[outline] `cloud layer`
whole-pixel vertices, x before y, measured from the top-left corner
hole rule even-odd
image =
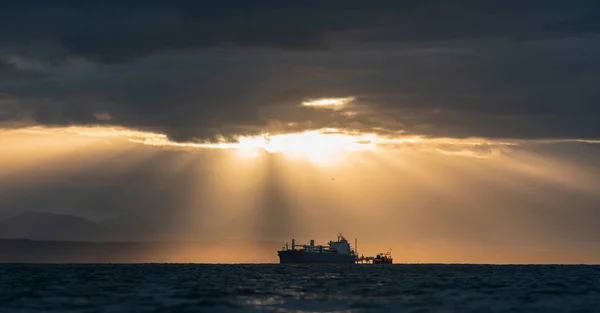
[[[288,2],[272,1],[147,1],[142,8],[124,1],[106,1],[99,5],[70,1],[48,2],[31,0],[2,2],[0,13],[0,123],[12,127],[35,124],[52,125],[115,125],[167,134],[174,141],[215,140],[217,135],[256,134],[264,131],[283,132],[332,127],[439,137],[538,138],[599,138],[600,130],[594,118],[599,98],[596,86],[600,74],[600,24],[596,15],[597,3],[585,1],[505,1],[498,3],[475,1],[380,1],[368,4],[362,1],[327,2],[319,1]],[[300,105],[311,98],[354,98],[352,105],[336,112]]]

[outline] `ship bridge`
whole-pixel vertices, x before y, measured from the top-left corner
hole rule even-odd
[[[348,254],[352,254],[353,252],[351,249],[350,245],[344,236],[340,233],[337,237],[337,241],[330,241],[329,243],[329,247],[335,250],[339,252],[337,253]]]

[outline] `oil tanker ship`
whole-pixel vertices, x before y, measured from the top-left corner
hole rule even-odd
[[[344,263],[348,264],[357,263],[384,264],[391,264],[392,260],[391,253],[381,253],[374,257],[366,257],[362,256],[359,258],[357,252],[357,243],[356,238],[353,250],[346,238],[340,233],[337,236],[337,241],[330,241],[327,246],[321,245],[315,245],[314,240],[310,240],[310,244],[301,245],[297,245],[293,238],[290,246],[286,243],[285,247],[278,251],[278,255],[281,263]]]

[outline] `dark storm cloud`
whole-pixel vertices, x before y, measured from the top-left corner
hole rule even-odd
[[[597,33],[600,29],[597,3],[590,1],[460,1],[380,1],[366,3],[362,1],[145,1],[142,7],[123,1],[105,1],[94,4],[78,1],[25,1],[4,1],[0,6],[0,93],[8,95],[10,101],[0,102],[0,122],[24,119],[48,125],[89,124],[104,123],[166,132],[173,140],[214,139],[217,134],[256,133],[271,123],[320,126],[351,126],[367,129],[377,127],[435,136],[542,137],[598,137],[600,132],[593,118],[599,98],[596,86],[600,63]],[[356,95],[363,113],[351,117],[325,111],[292,108],[308,97],[342,97]],[[247,48],[282,48],[286,51],[251,49]],[[282,119],[291,109],[298,113]]]
[[[157,51],[229,44],[250,47],[264,46],[290,48],[318,47],[322,45],[322,36],[329,31],[369,27],[382,11],[380,7],[370,7],[355,3],[347,2],[343,5],[318,1],[295,2],[230,0],[226,1],[145,1],[142,7],[122,1],[106,1],[96,4],[68,1],[50,3],[43,1],[22,1],[3,4],[1,36],[4,42],[12,44],[25,44],[31,41],[43,41],[60,44],[72,53],[103,62],[119,62]]]
[[[117,62],[156,51],[228,44],[251,47],[265,46],[288,48],[312,48],[325,46],[324,36],[337,31],[365,31],[369,38],[409,41],[502,37],[537,38],[549,36],[579,34],[598,31],[600,27],[597,16],[592,13],[599,5],[589,1],[468,1],[451,2],[436,0],[375,1],[367,3],[363,1],[257,1],[235,0],[211,1],[145,1],[141,7],[132,2],[111,0],[95,3],[67,0],[49,2],[40,0],[5,1],[2,6],[0,35],[5,44],[27,44],[39,41],[59,43],[73,53],[106,62]]]

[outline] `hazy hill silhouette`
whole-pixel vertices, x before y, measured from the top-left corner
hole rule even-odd
[[[230,240],[219,242],[102,242],[64,241],[38,241],[22,239],[0,239],[0,263],[155,263],[265,263],[277,261],[276,249],[281,247],[279,243],[271,242],[254,242],[239,240]]]
[[[85,218],[72,215],[29,211],[14,215],[4,219],[0,219],[0,238],[7,239],[21,239],[55,241],[142,241],[173,240],[184,237],[174,231],[180,230],[172,225],[177,221],[170,220],[168,216],[146,216],[142,214],[128,214],[98,223],[89,220]]]
[[[65,214],[46,213],[28,211],[13,216],[0,221],[0,238],[22,239],[43,240],[96,240],[101,232],[100,225],[84,218]]]
[[[95,223],[84,218],[63,214],[32,212],[24,212],[0,221],[0,262],[23,263],[99,263],[196,262],[260,262],[271,262],[276,258],[276,249],[282,245],[278,242],[224,239],[196,241],[174,240],[160,234],[168,234],[155,219],[137,219],[133,216],[127,216],[102,223]]]

